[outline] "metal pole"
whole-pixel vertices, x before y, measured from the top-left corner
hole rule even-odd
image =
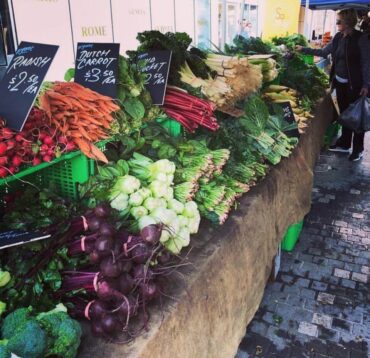
[[[308,18],[309,4],[309,0],[306,0],[305,4],[305,8],[304,25],[304,32],[306,37],[309,38],[310,36],[309,31]]]
[[[222,0],[222,6],[221,25],[221,48],[223,49],[225,44],[226,34],[226,20],[227,12],[226,8],[227,4],[226,0]]]
[[[327,11],[326,9],[324,15],[323,28],[323,32],[322,36],[324,37],[325,32],[326,20],[327,15]]]

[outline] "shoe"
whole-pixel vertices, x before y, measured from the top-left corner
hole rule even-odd
[[[333,145],[329,147],[329,151],[336,152],[346,153],[350,153],[350,148],[343,147],[338,145]]]
[[[349,157],[349,160],[352,161],[359,161],[363,156],[363,152],[354,153],[356,152],[352,153]]]

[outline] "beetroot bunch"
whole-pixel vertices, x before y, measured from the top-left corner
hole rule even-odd
[[[110,207],[105,204],[100,204],[91,212],[86,213],[86,225],[88,231],[68,244],[68,252],[69,256],[88,255],[89,266],[82,271],[69,271],[64,273],[63,281],[61,290],[64,297],[74,304],[73,313],[80,317],[84,317],[91,321],[92,332],[96,335],[110,339],[114,339],[123,332],[131,337],[135,335],[133,326],[137,324],[137,320],[132,319],[142,312],[146,318],[145,305],[160,295],[159,282],[160,277],[168,273],[170,256],[159,242],[162,230],[161,225],[150,225],[146,227],[137,235],[131,235],[123,230],[117,230],[111,219]]]
[[[60,134],[60,132],[53,127],[49,125],[45,112],[35,107],[33,107],[21,132],[17,132],[5,127],[4,122],[0,121],[0,178],[17,173],[22,165],[29,165],[36,166],[43,162],[49,162],[63,153],[77,149],[75,143],[70,139]]]

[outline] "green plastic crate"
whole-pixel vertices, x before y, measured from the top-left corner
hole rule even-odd
[[[303,59],[306,64],[314,65],[314,56],[312,55],[302,55]]]
[[[63,155],[48,163],[44,162],[37,166],[27,168],[14,175],[5,178],[0,180],[0,211],[6,209],[6,195],[24,190],[28,186],[32,185],[40,189],[47,187],[51,184],[61,196],[75,200],[79,200],[78,185],[87,181],[89,177],[95,174],[95,168],[96,164],[94,160],[88,158],[79,151],[75,151]],[[106,144],[111,140],[106,140],[96,143],[96,146],[105,152]]]
[[[52,183],[55,187],[61,196],[70,198],[76,200],[78,199],[78,184],[86,182],[92,173],[94,161],[88,158],[79,152],[75,152],[62,157],[62,158],[50,163],[44,163],[49,165],[33,167],[25,170],[14,176],[8,177],[7,180],[3,180],[0,189],[0,208],[5,208],[6,204],[4,196],[24,189],[31,185],[41,189],[47,187]]]
[[[303,220],[299,222],[290,226],[287,231],[282,242],[281,246],[282,250],[287,251],[292,251],[294,248],[298,240],[302,230],[304,221]]]
[[[178,122],[172,119],[159,119],[158,121],[168,132],[172,137],[178,137],[181,135],[182,131],[182,125]]]

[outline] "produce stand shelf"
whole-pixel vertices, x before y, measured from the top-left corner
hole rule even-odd
[[[281,240],[289,226],[297,222],[309,212],[311,203],[311,191],[313,183],[313,168],[320,152],[326,129],[332,116],[330,98],[326,98],[318,107],[314,118],[290,158],[284,160],[270,171],[267,177],[242,198],[238,209],[222,227],[204,224],[192,242],[193,247],[186,259],[192,264],[179,269],[182,273],[169,278],[164,290],[169,297],[160,304],[148,308],[150,319],[149,330],[129,345],[111,344],[92,336],[88,326],[80,350],[79,357],[111,358],[115,357],[140,358],[195,358],[234,357],[247,325],[251,321],[261,302],[265,286],[270,274],[273,260]]]

